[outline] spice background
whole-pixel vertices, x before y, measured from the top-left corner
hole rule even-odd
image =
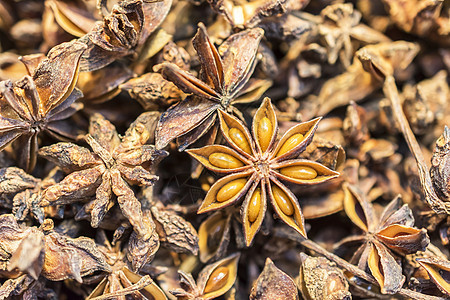
[[[0,0],[0,299],[194,299],[308,299],[447,299],[450,295],[450,51],[450,1],[442,0],[113,0]]]

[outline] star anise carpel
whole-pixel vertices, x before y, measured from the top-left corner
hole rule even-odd
[[[56,46],[48,53],[47,58],[40,56],[23,57],[22,61],[29,71],[29,75],[14,83],[10,80],[0,82],[0,152],[11,142],[17,153],[18,165],[28,172],[32,171],[36,162],[36,153],[38,149],[38,137],[43,131],[58,139],[73,139],[77,137],[73,129],[61,122],[66,119],[82,108],[82,104],[73,102],[83,95],[75,86],[77,80],[80,58],[87,47],[82,43],[75,41]]]
[[[267,202],[269,198],[278,217],[304,237],[306,237],[304,221],[297,198],[281,181],[286,181],[297,184],[311,185],[324,182],[340,174],[317,162],[296,158],[311,142],[318,125],[320,118],[298,124],[287,131],[281,138],[277,141],[278,127],[275,112],[269,98],[265,99],[253,118],[252,135],[241,121],[221,110],[219,115],[222,135],[231,147],[219,145],[212,145],[197,149],[191,149],[186,151],[207,168],[217,173],[229,174],[218,180],[209,191],[197,213],[203,213],[219,209],[234,204],[245,195],[245,199],[241,207],[241,216],[247,245],[251,244],[254,237],[261,227],[266,212]]]
[[[53,162],[69,174],[60,182],[48,188],[42,193],[41,206],[64,204],[85,200],[92,200],[83,208],[91,213],[91,223],[92,227],[98,227],[107,212],[114,204],[114,194],[124,216],[128,219],[139,237],[148,238],[149,231],[143,221],[143,215],[141,209],[141,205],[130,186],[134,184],[141,185],[151,185],[158,177],[150,172],[148,168],[158,159],[165,155],[165,151],[155,151],[154,146],[145,144],[152,134],[152,125],[156,120],[155,113],[147,112],[138,117],[136,121],[132,124],[123,137],[119,136],[115,127],[100,114],[94,114],[91,118],[89,132],[85,139],[92,150],[72,143],[60,143],[40,149],[39,154]]]
[[[192,94],[184,100],[168,109],[161,117],[157,128],[156,139],[156,149],[162,149],[172,140],[176,138],[180,152],[204,135],[217,123],[217,111],[221,109],[242,116],[241,112],[233,106],[236,104],[252,102],[258,99],[271,84],[268,80],[257,79],[249,80],[258,61],[257,54],[259,43],[264,34],[263,30],[258,28],[245,30],[232,35],[216,49],[209,37],[204,25],[200,22],[198,31],[193,40],[193,45],[198,55],[201,67],[200,80],[188,72],[183,70],[174,64],[165,62],[154,68],[162,74],[164,78],[172,82],[185,93]],[[217,134],[212,132],[208,139],[212,144]]]
[[[419,229],[414,227],[414,218],[411,210],[406,203],[401,207],[401,197],[399,196],[392,200],[384,209],[380,216],[377,215],[372,204],[366,200],[363,194],[359,191],[357,187],[350,185],[346,185],[344,190],[345,192],[344,207],[347,215],[355,225],[365,232],[359,236],[348,237],[347,241],[363,241],[364,243],[355,253],[352,260],[359,259],[358,264],[359,268],[372,274],[379,284],[382,292],[390,294],[398,292],[406,279],[402,274],[402,268],[400,262],[400,257],[420,251],[424,251],[430,241],[426,229]],[[345,239],[340,243],[345,242]]]
[[[216,262],[208,265],[203,268],[198,275],[197,281],[191,275],[182,271],[178,271],[180,278],[180,284],[181,288],[169,291],[178,299],[183,300],[204,300],[215,299],[226,293],[234,285],[237,275],[237,271],[240,255],[239,253],[235,253]]]

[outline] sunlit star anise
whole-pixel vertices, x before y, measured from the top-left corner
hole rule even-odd
[[[242,115],[233,105],[239,103],[247,103],[257,100],[270,85],[270,81],[264,80],[255,80],[249,81],[257,62],[256,56],[259,44],[264,32],[260,28],[246,30],[232,35],[217,49],[209,39],[204,25],[200,23],[198,31],[193,40],[193,45],[197,52],[201,65],[200,80],[172,63],[163,63],[156,67],[166,79],[172,82],[184,92],[192,95],[169,109],[162,115],[157,128],[156,139],[156,149],[162,149],[172,140],[176,138],[180,152],[207,133],[217,121],[217,110],[222,109],[240,116]],[[213,144],[217,132],[210,133],[209,140]]]
[[[90,198],[95,195],[95,199],[86,205],[90,207],[91,217],[91,225],[96,228],[110,208],[114,205],[113,194],[117,197],[117,201],[123,214],[129,221],[138,235],[142,238],[150,234],[144,223],[140,204],[129,184],[150,185],[158,178],[146,169],[151,164],[157,159],[164,156],[164,151],[155,151],[154,146],[145,144],[152,134],[152,123],[156,121],[154,113],[149,112],[143,114],[132,124],[123,137],[119,136],[114,126],[99,114],[94,114],[91,118],[89,133],[85,138],[92,150],[70,143],[60,143],[42,148],[39,154],[55,163],[69,174],[60,182],[43,191],[41,205],[54,205],[71,203]]]
[[[38,135],[43,131],[58,139],[72,139],[76,137],[71,128],[60,121],[69,117],[82,108],[81,104],[73,103],[83,95],[78,89],[74,88],[78,75],[80,57],[86,49],[85,45],[76,41],[57,45],[48,53],[47,58],[40,56],[35,60],[24,56],[23,62],[27,67],[29,75],[14,83],[10,80],[0,82],[0,151],[4,149],[9,143],[13,142],[13,146],[17,152],[18,165],[28,172],[32,171],[36,162],[36,155],[38,148]]]
[[[278,127],[276,116],[270,100],[266,98],[254,116],[252,128],[252,137],[244,125],[236,118],[222,111],[219,116],[222,134],[232,148],[219,145],[212,145],[197,149],[186,150],[195,158],[207,168],[215,172],[229,174],[219,180],[211,187],[198,212],[202,213],[219,209],[233,204],[245,195],[245,199],[241,208],[241,214],[247,245],[250,245],[255,235],[261,227],[267,207],[267,198],[269,198],[276,213],[283,221],[305,237],[304,219],[297,200],[295,196],[280,180],[288,181],[293,183],[310,185],[320,183],[338,176],[338,173],[317,162],[296,158],[311,142],[318,125],[319,118],[296,125],[287,131],[281,139],[277,141]]]
[[[349,185],[345,185],[345,192],[344,207],[347,215],[355,225],[365,232],[364,234],[356,237],[353,236],[343,240],[342,244],[348,241],[364,241],[364,243],[357,251],[354,255],[352,260],[359,259],[358,267],[371,273],[380,285],[382,293],[392,294],[397,292],[403,285],[405,278],[402,274],[402,268],[399,261],[399,255],[402,256],[425,250],[429,243],[429,239],[426,230],[414,228],[414,218],[411,210],[406,204],[401,207],[401,198],[397,197],[388,204],[380,216],[377,216],[371,203],[366,200],[362,194],[356,187]]]

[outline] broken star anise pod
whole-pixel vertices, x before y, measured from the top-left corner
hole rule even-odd
[[[14,83],[10,80],[0,82],[0,151],[12,142],[17,154],[18,165],[28,172],[32,171],[35,165],[38,146],[38,136],[41,132],[45,132],[58,139],[72,139],[77,136],[70,127],[64,124],[62,120],[66,119],[82,108],[81,104],[73,103],[83,95],[78,89],[74,88],[78,75],[80,57],[86,49],[85,45],[76,41],[57,45],[48,53],[47,58],[43,56],[24,57],[22,61],[26,66],[30,75],[26,76]]]
[[[373,205],[365,199],[361,192],[354,186],[350,185],[345,185],[345,192],[344,207],[347,215],[355,225],[364,231],[364,235],[348,237],[348,241],[364,241],[364,243],[355,253],[352,260],[359,259],[358,267],[369,272],[374,276],[380,286],[382,293],[392,294],[398,292],[406,279],[402,274],[402,269],[399,257],[419,251],[424,251],[430,241],[428,237],[426,229],[418,229],[413,227],[414,223],[414,218],[411,210],[407,204],[401,206],[401,199],[399,196],[392,200],[385,208],[379,218],[376,214]],[[340,243],[345,242],[346,238]]]
[[[95,195],[95,199],[86,205],[91,215],[91,226],[98,227],[108,210],[114,205],[113,194],[114,194],[123,214],[127,218],[140,238],[145,237],[150,233],[144,223],[141,205],[129,184],[152,185],[157,178],[147,169],[158,158],[164,156],[164,151],[155,151],[154,146],[145,144],[152,134],[151,127],[156,120],[154,112],[148,112],[139,116],[136,121],[132,124],[123,137],[119,136],[115,127],[100,114],[94,114],[91,118],[89,132],[85,139],[93,151],[72,143],[58,143],[41,149],[39,154],[53,162],[69,174],[60,182],[48,188],[43,192],[41,206],[51,205],[66,204],[88,199]]]
[[[193,45],[198,54],[201,66],[200,80],[172,63],[163,63],[155,67],[163,76],[163,77],[172,82],[184,92],[192,95],[170,108],[161,116],[156,133],[156,149],[162,149],[172,140],[176,138],[180,152],[204,135],[217,124],[217,110],[222,109],[240,116],[242,115],[233,105],[239,103],[248,103],[258,99],[271,83],[266,80],[257,80],[249,81],[257,62],[256,56],[260,40],[264,33],[262,29],[250,29],[232,35],[217,49],[209,39],[205,26],[200,23],[198,31],[193,40]],[[208,136],[209,141],[213,144],[217,131]]]
[[[277,215],[287,224],[293,228],[304,237],[306,237],[303,217],[296,196],[279,180],[283,180],[298,184],[311,185],[321,183],[338,176],[338,173],[317,162],[296,158],[311,142],[318,125],[320,118],[298,124],[287,131],[277,142],[278,126],[275,112],[269,98],[265,99],[253,118],[252,137],[244,125],[236,118],[226,113],[221,110],[219,115],[222,134],[232,148],[220,145],[212,145],[197,149],[186,150],[190,154],[207,168],[215,172],[229,174],[219,180],[211,187],[198,211],[202,213],[220,209],[233,204],[245,195],[245,199],[241,208],[241,214],[247,245],[250,245],[255,235],[261,227],[266,212],[267,198],[270,200]]]
[[[201,270],[196,281],[193,278],[191,274],[188,274],[182,271],[178,271],[180,278],[180,284],[182,288],[169,291],[178,299],[183,300],[205,300],[214,299],[224,294],[234,285],[237,275],[237,271],[240,254],[236,253],[207,266]]]

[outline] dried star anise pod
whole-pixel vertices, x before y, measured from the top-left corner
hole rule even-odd
[[[85,205],[91,215],[91,226],[98,227],[108,210],[114,205],[113,194],[117,197],[117,201],[123,214],[129,221],[140,238],[149,238],[149,232],[143,221],[141,206],[129,184],[150,185],[158,178],[147,170],[154,162],[165,155],[164,151],[155,151],[154,146],[145,144],[153,134],[151,129],[155,121],[155,113],[150,112],[140,115],[130,127],[122,138],[118,134],[114,126],[99,114],[94,114],[91,118],[89,132],[85,139],[93,151],[72,143],[60,143],[42,148],[39,154],[53,162],[69,173],[61,182],[48,188],[43,192],[41,206],[67,204],[90,198],[95,195],[95,199]]]
[[[450,285],[449,281],[450,271],[450,263],[448,260],[444,260],[437,257],[430,257],[428,258],[417,258],[416,261],[425,269],[428,274],[430,278],[436,285],[441,292],[449,296],[450,296]]]
[[[139,299],[155,299],[162,300],[167,299],[165,295],[152,279],[149,275],[142,276],[129,270],[126,258],[128,253],[122,251],[120,242],[116,242],[114,246],[111,245],[106,236],[104,231],[100,231],[96,238],[99,250],[103,253],[111,269],[103,278],[87,298],[88,299],[108,299],[118,297],[123,297],[127,295]],[[95,275],[87,282],[93,282],[99,279]]]
[[[398,255],[402,256],[420,251],[424,251],[429,243],[429,239],[426,230],[414,228],[414,218],[411,210],[407,204],[401,206],[401,198],[398,196],[389,203],[379,217],[376,214],[372,204],[365,199],[361,192],[354,186],[346,185],[345,188],[346,195],[344,201],[345,212],[354,224],[364,231],[364,234],[359,236],[351,236],[347,238],[350,241],[363,241],[364,243],[355,253],[352,260],[359,259],[358,265],[360,269],[369,271],[375,278],[380,286],[382,293],[392,294],[398,292],[406,279],[402,274],[402,269]],[[345,238],[340,244],[347,242]]]
[[[178,271],[180,278],[180,284],[182,288],[170,291],[177,299],[184,300],[203,300],[214,299],[226,293],[233,286],[237,276],[237,270],[240,254],[236,253],[203,268],[200,272],[196,282],[191,275],[182,271]]]
[[[171,82],[164,79],[160,73],[147,73],[139,77],[133,78],[120,85],[120,89],[128,92],[131,97],[139,102],[145,110],[149,111],[154,110],[165,109],[179,102],[185,98],[185,94],[181,91]]]
[[[128,243],[128,251],[127,256],[132,265],[133,270],[138,270],[148,262],[151,261],[159,248],[160,244],[171,251],[178,253],[188,253],[197,255],[198,251],[198,236],[194,227],[188,222],[181,217],[168,210],[162,210],[155,206],[143,211],[145,226],[151,230],[151,238],[144,240],[133,231]]]
[[[405,31],[433,41],[447,48],[450,44],[449,18],[448,5],[445,1],[438,1],[432,0],[428,1],[418,0],[411,0],[407,1],[403,0],[383,0],[390,17],[396,25]]]
[[[161,244],[170,250],[179,253],[189,253],[197,255],[199,247],[198,244],[198,234],[194,227],[188,222],[180,216],[169,210],[164,210],[154,206],[151,210],[152,215]]]
[[[76,37],[81,37],[90,31],[93,27],[95,23],[95,14],[91,11],[93,5],[89,6],[89,3],[85,3],[81,1],[77,1],[65,2],[58,0],[46,0],[45,3],[46,9],[50,9],[56,22],[67,32]]]
[[[139,271],[142,267],[153,259],[160,246],[159,236],[156,229],[156,226],[152,218],[150,211],[147,210],[143,212],[143,223],[147,232],[147,236],[143,238],[138,234],[134,231],[131,235],[128,241],[127,250],[127,257],[131,264],[133,271]]]
[[[115,62],[101,69],[89,72],[82,72],[79,77],[77,84],[77,86],[83,93],[83,98],[79,100],[88,105],[102,103],[110,100],[120,93],[119,85],[132,78],[134,74],[132,70],[120,62]]]
[[[443,133],[440,138],[436,141],[436,145],[434,150],[432,159],[430,172],[433,184],[435,188],[436,193],[445,201],[450,201],[450,129],[446,126]]]
[[[0,287],[0,299],[58,299],[59,297],[57,292],[53,289],[46,287],[47,280],[41,277],[37,281],[27,274],[23,274],[18,277],[11,279],[6,280]]]
[[[322,22],[318,24],[319,32],[323,37],[328,50],[328,62],[333,65],[339,57],[342,63],[346,68],[351,65],[351,60],[354,54],[354,51],[351,39],[353,38],[365,43],[371,43],[388,42],[391,40],[381,33],[365,25],[360,23],[361,15],[358,11],[353,9],[353,6],[350,2],[345,4],[335,4],[328,6],[321,12]]]
[[[221,211],[218,211],[210,216],[200,224],[199,231],[198,230],[199,239],[198,243],[199,247],[199,253],[200,261],[205,263],[213,259],[217,259],[221,257],[225,254],[228,245],[230,241],[230,232],[231,226],[230,226],[232,215],[231,213],[225,214]]]
[[[30,76],[26,76],[19,81],[14,83],[9,80],[0,82],[0,150],[4,149],[9,143],[13,142],[13,146],[17,151],[18,165],[28,172],[32,171],[36,162],[36,155],[38,148],[38,136],[41,132],[45,132],[58,139],[70,139],[77,138],[72,128],[66,125],[62,120],[66,119],[83,107],[80,103],[73,103],[83,95],[78,89],[74,88],[78,75],[80,57],[86,49],[85,45],[76,41],[64,43],[55,47],[48,53],[47,58],[40,56],[35,60],[30,57],[24,57],[23,61],[29,72]]]
[[[39,221],[39,223],[43,223],[45,217],[51,211],[46,211],[40,206],[41,194],[43,190],[59,181],[63,175],[57,168],[53,169],[43,180],[35,178],[21,169],[14,167],[9,167],[0,169],[0,199],[5,201],[0,205],[10,207],[17,220],[22,221],[29,215],[31,215]]]
[[[240,27],[251,28],[256,26],[265,18],[272,16],[279,16],[291,10],[299,10],[308,4],[309,0],[247,0],[243,1],[229,0],[208,0],[212,8],[219,14],[223,15],[228,22],[234,27]]]
[[[337,299],[348,300],[352,299],[349,290],[349,285],[343,272],[333,263],[323,257],[311,257],[303,253],[300,253],[302,264],[300,268],[297,285],[305,300],[319,300],[323,299],[330,300],[339,300]]]
[[[232,148],[219,145],[212,145],[197,149],[191,149],[186,151],[207,168],[215,172],[229,174],[216,182],[209,191],[197,213],[203,213],[219,209],[233,204],[246,195],[245,199],[241,207],[241,216],[248,247],[263,223],[269,198],[277,215],[288,225],[293,228],[304,237],[306,237],[303,217],[296,196],[279,180],[283,180],[298,184],[311,185],[321,183],[338,176],[338,173],[317,162],[295,158],[311,143],[314,133],[318,126],[319,118],[296,125],[287,131],[280,140],[277,140],[278,130],[278,125],[274,109],[269,98],[265,99],[253,118],[252,136],[243,123],[236,118],[222,111],[219,115],[222,134]]]
[[[99,69],[122,57],[135,53],[138,47],[145,43],[148,37],[165,18],[171,6],[172,0],[156,1],[130,0],[124,0],[114,5],[109,13],[102,0],[100,5],[104,15],[103,22],[98,22],[91,31],[80,40],[84,42],[88,45],[88,49],[82,58],[81,67],[83,71],[91,71]]]
[[[86,237],[81,237],[74,239],[59,233],[53,230],[53,221],[50,219],[46,219],[40,229],[34,227],[20,226],[12,215],[2,215],[0,218],[1,235],[0,242],[2,250],[1,257],[1,270],[2,276],[19,272],[26,272],[36,279],[41,275],[50,280],[57,281],[68,279],[74,279],[82,283],[82,277],[91,274],[96,271],[109,271],[110,269],[105,260],[102,254],[97,248],[93,240]]]
[[[222,109],[241,116],[240,112],[232,105],[240,103],[247,103],[257,100],[271,84],[265,80],[249,80],[257,63],[256,55],[259,43],[264,33],[261,29],[250,29],[232,35],[217,49],[211,42],[204,25],[200,22],[198,31],[193,40],[193,44],[198,54],[202,70],[200,80],[172,63],[163,63],[156,67],[167,80],[171,81],[184,92],[193,94],[169,109],[162,115],[157,128],[156,137],[156,149],[162,149],[172,140],[176,138],[180,152],[213,129],[208,137],[210,142],[214,142],[217,132],[214,128],[217,123],[217,110]]]
[[[119,297],[129,296],[137,299],[150,300],[156,299],[159,300],[166,300],[167,298],[163,291],[158,286],[149,275],[142,276],[132,272],[127,267],[123,267],[121,270],[115,271],[106,278],[102,280],[90,295],[86,298],[87,300],[104,299],[120,299]]]
[[[250,296],[250,300],[276,299],[297,300],[299,299],[298,294],[297,287],[292,278],[277,268],[270,258],[267,258],[265,264],[263,271],[253,285]]]
[[[359,49],[355,54],[358,59],[353,59],[353,64],[343,73],[327,81],[322,87],[318,96],[317,105],[318,115],[325,115],[335,108],[340,106],[349,104],[352,101],[358,102],[378,89],[383,85],[384,76],[383,72],[390,74],[401,72],[410,64],[417,54],[420,48],[415,44],[403,41],[397,41],[388,43],[380,43],[373,45],[369,45]]]

